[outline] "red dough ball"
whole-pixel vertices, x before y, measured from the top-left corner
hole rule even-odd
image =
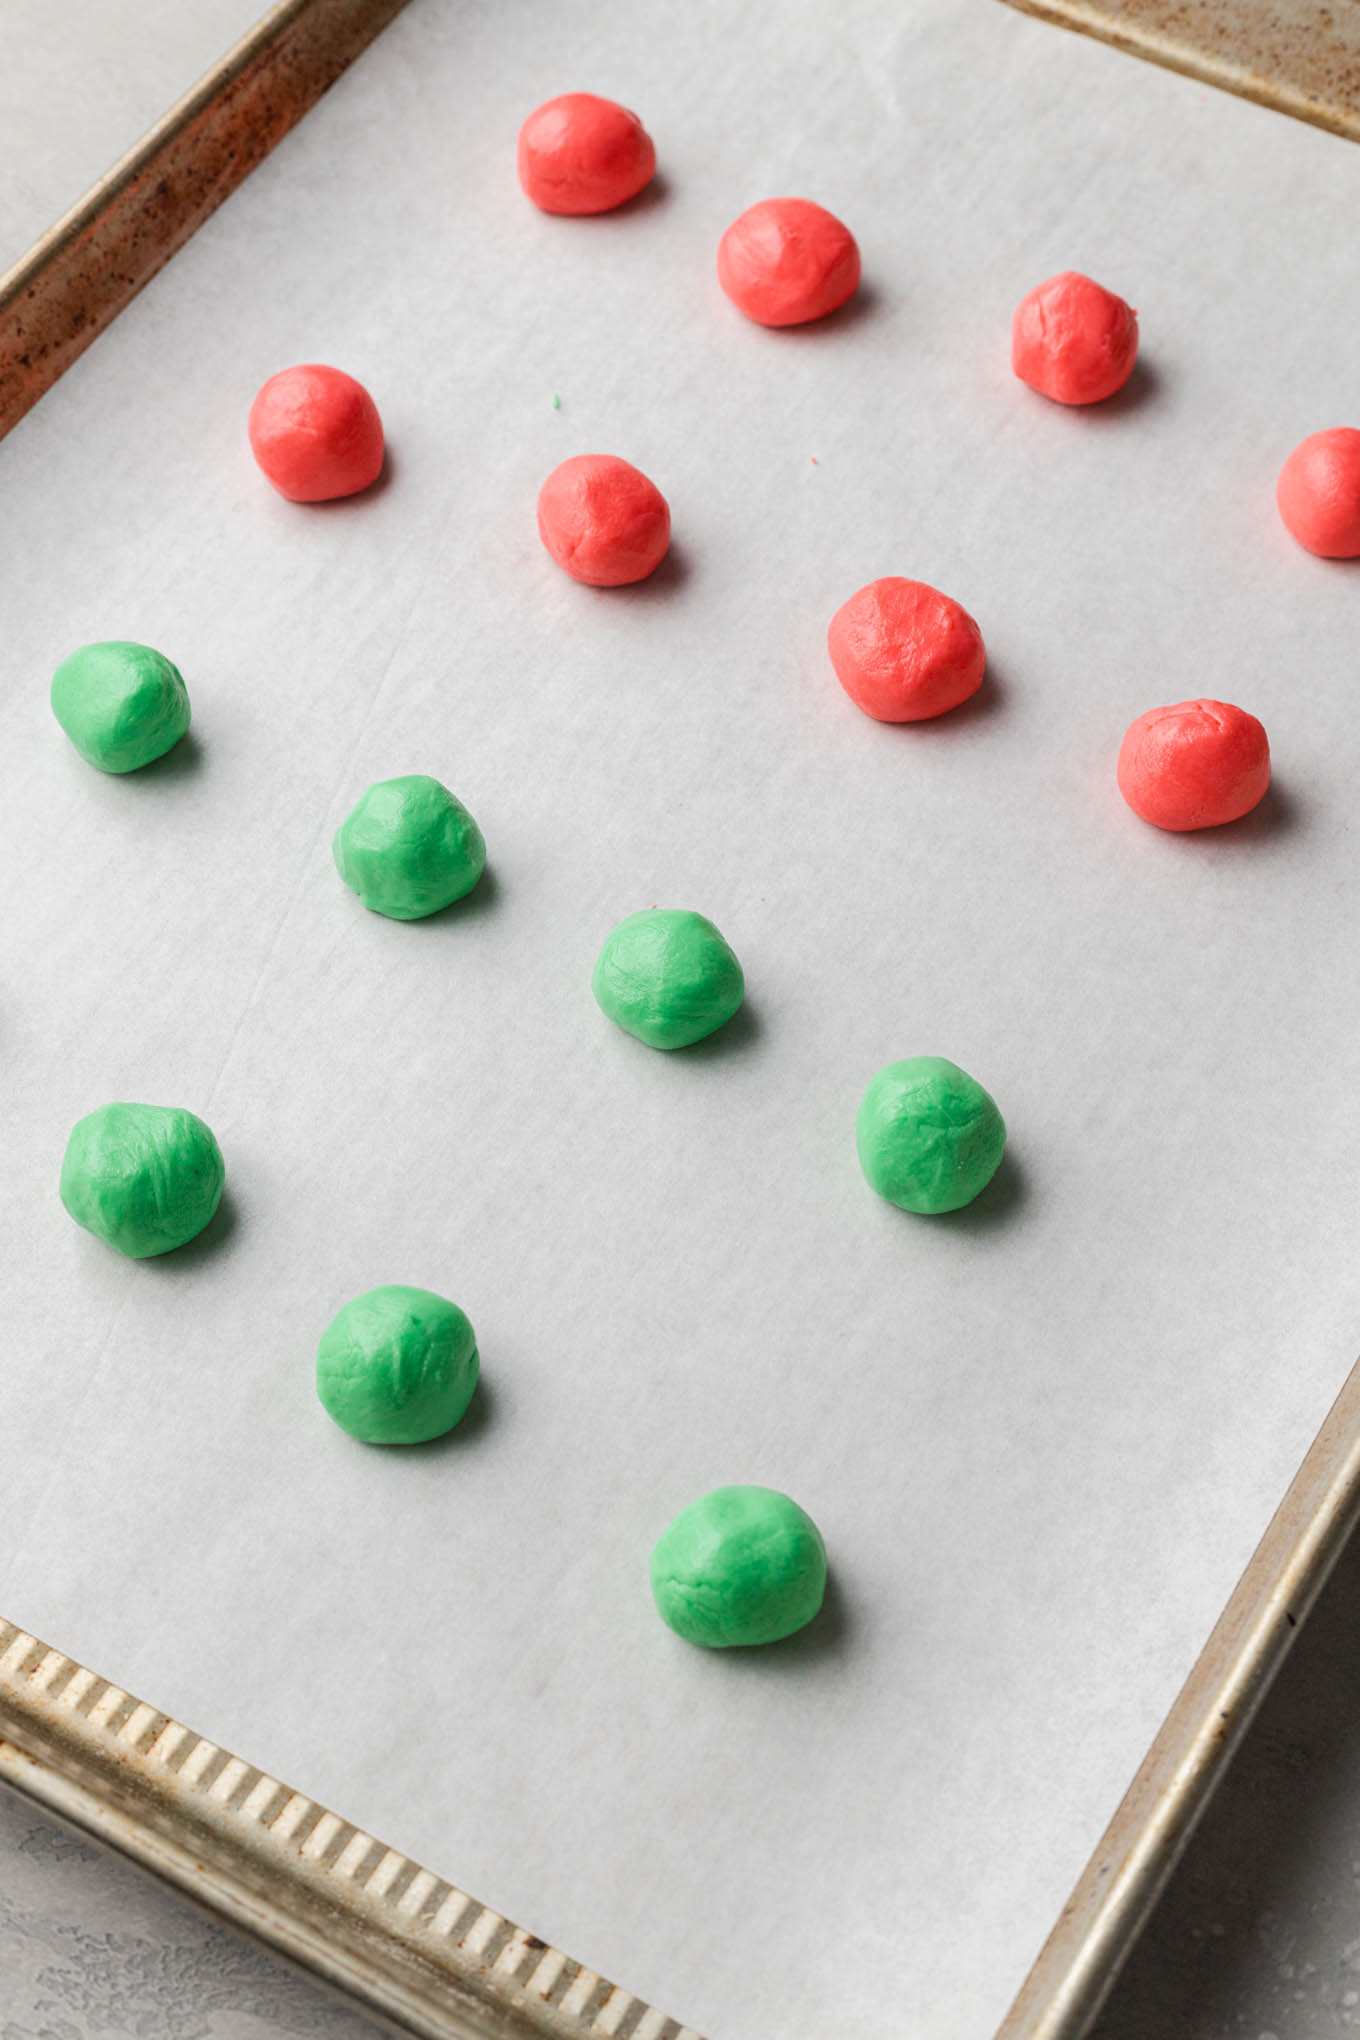
[[[1118,785],[1128,805],[1143,819],[1168,831],[1187,831],[1216,826],[1238,819],[1257,805],[1269,786],[1271,773],[1269,747],[1265,729],[1255,717],[1231,704],[1201,699],[1152,710],[1138,718],[1127,730],[1118,756]]]
[[[671,533],[668,503],[649,478],[621,458],[590,453],[568,459],[551,472],[541,488],[537,504],[538,531],[548,552],[574,579],[595,586],[614,586],[637,582],[652,573],[666,553]]]
[[[975,621],[956,601],[922,582],[888,576],[865,585],[837,611],[828,628],[828,651],[842,687],[863,711],[881,721],[899,723],[933,718],[958,706],[976,692],[985,673],[986,657],[982,635]]]
[[[1012,322],[1012,364],[1015,374],[1036,391],[1062,404],[1077,406],[1103,401],[1124,386],[1134,367],[1138,348],[1137,313],[1127,303],[1086,276],[1070,271],[1054,276],[1031,291],[1017,306]]]
[[[857,244],[848,229],[824,208],[804,199],[780,198],[760,202],[747,209],[727,228],[719,243],[717,263],[718,280],[729,299],[749,318],[762,325],[780,327],[816,320],[839,307],[853,295],[861,278],[861,261]]]
[[[1326,558],[1360,557],[1360,429],[1334,428],[1307,436],[1288,457],[1278,479],[1276,495],[1280,514],[1291,535],[1309,551]]]
[[[612,210],[639,193],[652,178],[657,163],[654,144],[636,115],[616,102],[587,93],[568,93],[547,101],[528,116],[519,130],[517,168],[522,189],[539,208],[552,214],[587,215]]]
[[[252,404],[247,427],[256,462],[276,489],[292,501],[321,501],[350,495],[369,486],[381,472],[384,456],[383,429],[377,408],[367,390],[350,375],[326,365],[306,364],[283,370],[265,382]]]

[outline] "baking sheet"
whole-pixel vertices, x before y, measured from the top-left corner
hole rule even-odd
[[[7,1431],[0,1607],[715,2036],[986,2032],[999,2018],[1350,1363],[1359,1300],[1349,1196],[1358,1123],[1347,812],[1356,576],[1293,549],[1273,519],[1273,473],[1299,435],[1346,417],[1356,285],[1331,273],[1360,170],[1347,146],[986,6],[726,13],[414,5],[4,447],[10,685],[0,741],[11,841],[5,984]],[[728,1478],[788,1486],[826,1530],[837,1591],[820,1631],[750,1660],[692,1654],[655,1624],[644,1584],[649,1541],[692,1492]],[[314,1336],[347,1294],[386,1279],[454,1293],[479,1326],[488,1393],[459,1435],[413,1455],[364,1451],[323,1424],[309,1387]],[[53,1186],[69,1121],[113,1095],[180,1101],[206,1113],[227,1151],[232,1203],[214,1238],[162,1264],[118,1264],[63,1220]],[[973,1213],[925,1226],[874,1201],[854,1165],[853,1107],[880,1061],[947,1052],[993,1088],[1010,1120],[1013,1162]],[[936,727],[889,731],[856,715],[825,668],[824,620],[862,580],[901,570],[946,586],[979,616],[994,659],[989,695]],[[1259,816],[1202,842],[1142,830],[1111,787],[1118,734],[1141,708],[1196,691],[1242,700],[1272,728],[1279,790]],[[661,1059],[608,1029],[588,998],[589,963],[612,919],[657,900],[710,912],[746,962],[753,1019],[707,1049]],[[367,918],[330,871],[328,835],[368,779],[414,768],[447,778],[486,828],[493,884],[434,924]],[[372,500],[307,512],[270,498],[243,449],[243,412],[264,373],[308,356],[342,361],[375,389],[394,455]],[[862,303],[823,329],[771,335],[743,325],[711,284],[712,243],[739,207],[775,189],[806,190],[849,218],[866,254]],[[198,718],[188,753],[125,783],[83,769],[48,721],[45,677],[74,643],[143,636],[184,666]],[[659,142],[665,188],[612,220],[552,222],[527,210],[508,172],[521,112],[580,83],[639,104]],[[636,459],[672,499],[676,561],[645,588],[605,595],[563,582],[536,545],[533,493],[555,460],[594,447]],[[1091,418],[1052,410],[1012,384],[1004,340],[1014,298],[1059,266],[1088,267],[1140,305],[1147,363],[1127,395]]]

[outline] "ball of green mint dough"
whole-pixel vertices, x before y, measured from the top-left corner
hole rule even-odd
[[[990,1181],[1002,1159],[1006,1137],[1004,1121],[993,1099],[976,1080],[946,1058],[915,1057],[887,1065],[871,1079],[857,1114],[856,1137],[862,1170],[870,1185],[887,1200],[912,1212],[932,1214],[955,1210],[972,1202]]]
[[[759,1486],[727,1486],[700,1496],[675,1517],[653,1548],[650,1570],[653,1597],[664,1622],[686,1640],[714,1648],[764,1644],[782,1639],[809,1623],[821,1607],[828,1573],[822,1537],[809,1516],[785,1493]]]
[[[409,775],[371,784],[333,837],[333,856],[340,875],[368,909],[392,918],[409,921],[436,913],[472,890],[485,866],[485,842],[477,823],[459,800],[437,780],[426,775]]]
[[[715,926],[700,914],[681,910],[653,909],[636,913],[619,923],[606,939],[595,966],[592,981],[593,994],[602,1011],[619,1026],[654,1048],[669,1050],[687,1046],[713,1033],[735,1015],[744,997],[744,976],[738,959]]]
[[[454,1427],[466,1412],[478,1381],[479,1359],[473,1327],[460,1307],[434,1292],[404,1285],[385,1285],[359,1295],[341,1309],[323,1334],[317,1349],[317,1395],[330,1416],[353,1437],[370,1443],[409,1444],[436,1438]]]
[[[56,718],[83,758],[103,771],[119,775],[139,769],[169,751],[190,727],[190,703],[181,673],[161,652],[137,643],[114,641],[90,644],[70,655],[55,671],[51,688],[51,704]]]
[[[211,1129],[199,1117],[184,1109],[133,1103],[112,1103],[79,1120],[69,1136],[60,1177],[60,1198],[75,1222],[131,1258],[148,1258],[179,1248],[200,1233],[216,1212],[226,1178],[223,1157]]]

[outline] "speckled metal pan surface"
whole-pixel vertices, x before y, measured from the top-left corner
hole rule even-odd
[[[1360,0],[1149,0],[1009,0],[1023,11],[1109,42],[1115,46],[1354,139],[1360,139]]]

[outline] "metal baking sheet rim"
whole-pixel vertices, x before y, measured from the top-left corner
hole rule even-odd
[[[695,2033],[394,1850],[0,1618],[0,1780],[139,1864],[336,1989],[396,2031],[433,2040],[573,2040],[586,2033],[628,2040],[699,2040]],[[1360,1514],[1360,1362],[1354,1367],[999,2031],[995,2040],[1078,2040],[1087,2030]],[[0,436],[11,427],[394,15],[405,0],[283,0],[0,283]],[[1088,7],[1068,0],[1012,0],[1032,12],[1107,36]],[[1197,66],[1131,37],[1112,38],[1179,69]],[[1254,89],[1250,95],[1317,120],[1282,89]],[[1199,74],[1241,92],[1243,83],[1204,68]]]
[[[1105,42],[1121,50],[1350,139],[1360,140],[1360,8],[1325,9],[1301,0],[1193,0],[1189,5],[1173,0],[1007,0],[1021,12]]]

